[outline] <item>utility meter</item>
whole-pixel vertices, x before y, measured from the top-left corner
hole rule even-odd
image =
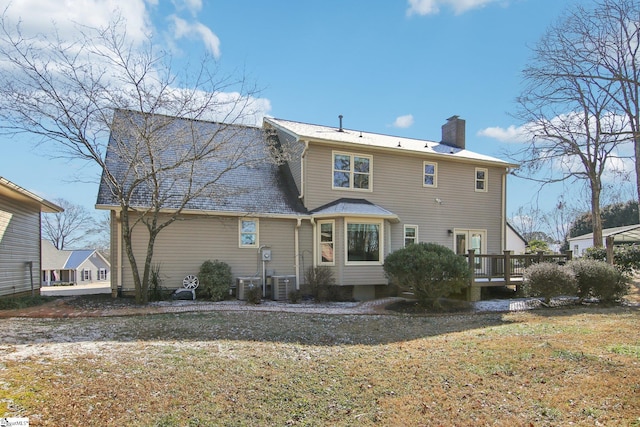
[[[267,261],[271,261],[271,249],[263,249],[262,252],[262,261],[269,262]]]

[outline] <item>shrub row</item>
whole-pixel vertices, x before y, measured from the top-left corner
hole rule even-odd
[[[577,259],[569,262],[565,265],[544,262],[533,265],[525,269],[522,290],[524,296],[543,297],[548,304],[551,298],[562,296],[577,296],[582,299],[591,298],[597,299],[603,302],[612,302],[620,299],[627,294],[629,281],[627,275],[605,262],[591,259]]]

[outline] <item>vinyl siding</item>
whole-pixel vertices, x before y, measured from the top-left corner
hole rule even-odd
[[[20,202],[0,195],[0,296],[10,295],[18,293],[31,291],[31,278],[29,268],[25,262],[29,261],[33,262],[33,275],[34,289],[39,289],[40,279],[40,205]]]
[[[500,167],[488,167],[488,192],[475,192],[475,169],[477,165],[422,156],[406,155],[379,151],[347,150],[340,147],[339,151],[373,155],[371,182],[373,191],[332,190],[332,153],[336,147],[311,145],[307,153],[306,169],[308,173],[305,202],[307,209],[313,209],[343,197],[365,199],[391,211],[399,217],[400,223],[385,222],[385,254],[404,247],[404,224],[418,225],[419,241],[439,243],[454,250],[454,236],[447,230],[460,229],[478,229],[487,231],[486,253],[498,253],[502,252],[502,179],[505,169]],[[336,276],[342,284],[374,284],[387,283],[380,266],[344,266],[344,228],[341,222],[336,222]],[[423,163],[426,159],[438,163],[437,187],[423,187]]]
[[[170,225],[158,235],[154,246],[153,265],[159,265],[163,288],[172,289],[180,287],[185,276],[192,274],[197,275],[201,264],[208,260],[220,260],[230,265],[233,277],[261,275],[262,271],[262,262],[257,248],[239,248],[238,217],[222,217],[186,215],[182,219]],[[259,218],[259,244],[269,246],[272,252],[272,261],[267,263],[266,269],[277,275],[295,275],[294,235],[296,220],[290,219],[279,219]],[[133,235],[135,256],[141,271],[145,260],[147,239],[146,230],[137,227]],[[123,290],[130,291],[134,288],[129,262],[123,253]]]

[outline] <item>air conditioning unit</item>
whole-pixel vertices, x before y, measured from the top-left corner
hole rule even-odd
[[[261,277],[236,277],[236,286],[237,298],[240,300],[246,300],[246,292],[249,287],[261,287]]]
[[[272,300],[287,300],[289,291],[296,290],[296,279],[295,275],[286,275],[282,276],[272,276]]]

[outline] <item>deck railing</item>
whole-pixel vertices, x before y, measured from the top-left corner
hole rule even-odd
[[[468,260],[472,273],[471,285],[479,287],[496,286],[504,286],[512,284],[517,284],[521,282],[523,274],[525,268],[535,263],[545,262],[563,263],[572,260],[572,251],[567,251],[562,254],[544,254],[542,251],[535,254],[513,255],[511,251],[504,251],[503,254],[475,254],[475,250],[469,250],[465,256]]]

